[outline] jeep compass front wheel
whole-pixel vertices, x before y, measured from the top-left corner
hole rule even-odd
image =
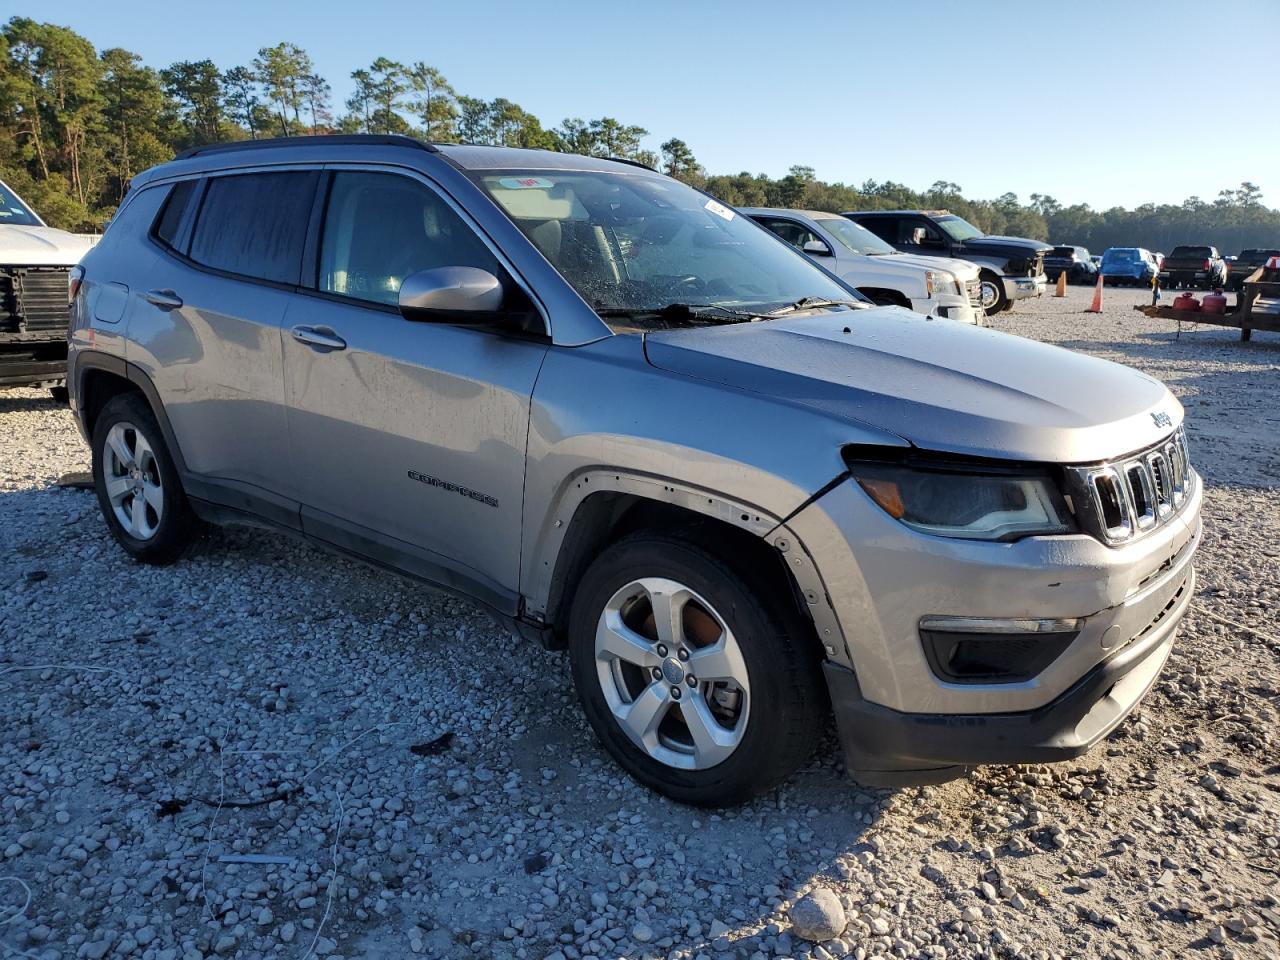
[[[154,416],[142,396],[130,393],[111,398],[93,427],[93,479],[101,511],[115,539],[134,559],[153,564],[167,564],[179,558],[199,536],[201,524],[190,507]]]
[[[821,733],[827,703],[810,630],[778,584],[741,564],[730,565],[691,540],[638,534],[613,545],[592,564],[576,592],[570,622],[570,652],[575,682],[589,721],[605,747],[630,774],[646,786],[684,802],[715,806],[741,802],[787,776],[810,755]]]

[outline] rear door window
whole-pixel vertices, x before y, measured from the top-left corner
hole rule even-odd
[[[285,172],[226,175],[210,180],[193,234],[189,258],[202,265],[255,279],[297,285],[307,227],[319,174],[314,171],[289,171]]]
[[[897,235],[900,218],[892,217],[871,217],[864,220],[855,220],[877,236],[889,243],[898,243]]]

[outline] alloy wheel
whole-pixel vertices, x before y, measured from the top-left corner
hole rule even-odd
[[[615,592],[599,616],[595,640],[596,673],[609,709],[624,733],[651,758],[673,768],[702,771],[726,760],[743,741],[751,704],[749,677],[741,650],[726,622],[707,600],[688,587],[671,579],[651,577],[633,580]]]
[[[103,474],[108,499],[117,520],[128,535],[138,540],[148,540],[155,536],[163,517],[164,501],[162,478],[154,452],[144,435],[132,423],[121,421],[111,426],[107,434],[104,451]]]

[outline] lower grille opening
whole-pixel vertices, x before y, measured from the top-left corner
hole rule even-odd
[[[940,631],[921,629],[921,635],[927,659],[935,675],[944,682],[977,684],[1023,682],[1039,674],[1063,653],[1077,636],[1079,631],[1056,632],[983,634]]]

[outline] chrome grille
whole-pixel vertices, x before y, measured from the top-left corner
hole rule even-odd
[[[1153,447],[1117,461],[1089,467],[1070,468],[1073,497],[1080,522],[1107,543],[1119,543],[1131,540],[1161,526],[1175,515],[1186,500],[1195,476],[1190,467],[1184,430],[1180,428],[1170,437]]]
[[[965,286],[966,290],[966,294],[971,306],[977,307],[981,307],[981,280],[976,278],[966,282]]]

